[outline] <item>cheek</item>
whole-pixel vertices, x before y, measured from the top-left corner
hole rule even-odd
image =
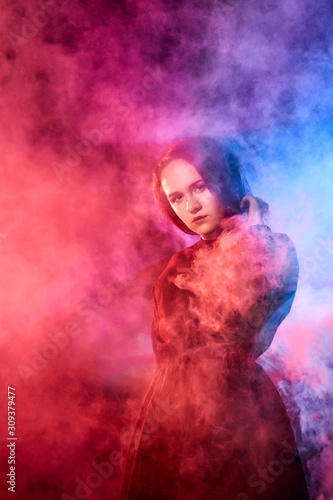
[[[212,213],[216,215],[216,217],[220,217],[222,213],[222,207],[220,202],[215,196],[210,193],[209,194],[206,198],[206,203]]]
[[[177,216],[184,222],[185,217],[186,219],[186,214],[182,206],[183,205],[174,205],[176,206],[171,206],[171,207]]]
[[[217,198],[213,192],[211,192],[207,187],[205,191],[200,194],[201,198],[207,200],[205,201],[211,205],[218,205],[219,202]]]

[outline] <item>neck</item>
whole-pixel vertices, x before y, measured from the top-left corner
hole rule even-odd
[[[209,233],[202,235],[201,236],[202,240],[213,240],[218,238],[221,234],[223,232],[225,233],[233,229],[234,229],[244,222],[244,220],[243,216],[239,215],[235,215],[235,216],[223,218],[220,222],[219,226]]]
[[[217,238],[222,232],[223,231],[222,227],[217,227],[211,232],[200,236],[204,240],[213,240]]]

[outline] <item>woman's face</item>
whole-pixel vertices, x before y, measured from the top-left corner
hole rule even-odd
[[[162,188],[169,201],[171,206],[176,214],[186,225],[189,229],[198,234],[204,239],[211,239],[217,237],[220,222],[222,217],[223,209],[219,200],[206,186],[204,181],[195,167],[186,161],[181,159],[176,159],[167,164],[163,169],[161,173],[161,182]]]

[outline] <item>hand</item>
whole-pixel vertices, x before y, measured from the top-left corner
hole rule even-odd
[[[264,219],[268,217],[269,211],[269,205],[261,199],[257,197],[249,196],[251,195],[247,195],[242,198],[240,204],[240,208],[245,209],[248,204],[248,224],[250,225],[261,224],[265,224]]]

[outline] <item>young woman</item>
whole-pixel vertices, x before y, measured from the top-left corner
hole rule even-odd
[[[153,287],[154,309],[151,334],[156,363],[156,372],[143,404],[129,448],[121,494],[121,500],[153,500],[161,499],[198,500],[205,499],[244,500],[248,499],[287,500],[309,499],[301,463],[291,427],[282,401],[275,387],[255,359],[269,347],[278,326],[288,314],[296,291],[298,276],[298,262],[293,244],[285,234],[273,233],[263,220],[269,205],[252,195],[237,159],[230,151],[215,140],[206,137],[185,139],[173,146],[157,163],[153,176],[153,189],[157,202],[166,215],[183,231],[202,236],[195,244],[175,254]]]

